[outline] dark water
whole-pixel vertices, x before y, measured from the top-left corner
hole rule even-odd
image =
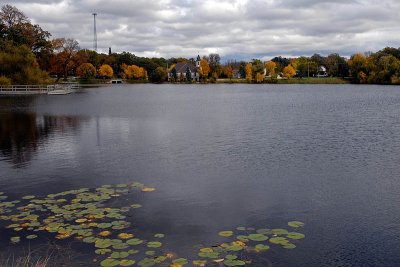
[[[218,231],[233,229],[239,226],[284,228],[289,220],[305,221],[306,225],[302,230],[306,235],[295,250],[273,249],[266,254],[275,266],[400,266],[400,88],[375,86],[312,86],[304,85],[282,86],[221,85],[199,86],[133,85],[87,90],[83,93],[64,96],[52,96],[0,98],[0,189],[13,199],[29,194],[41,195],[84,187],[96,187],[105,184],[139,181],[157,188],[155,192],[142,197],[144,207],[133,220],[134,225],[142,231],[166,233],[168,246],[182,255],[191,255],[195,244],[212,244],[218,241]],[[6,249],[11,245],[0,237],[0,249]]]

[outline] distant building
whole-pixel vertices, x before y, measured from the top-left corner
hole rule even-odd
[[[321,65],[318,70],[317,77],[328,77],[328,75],[326,67]]]
[[[241,75],[240,71],[238,69],[234,69],[233,72],[233,79],[241,79],[242,78]]]
[[[197,81],[198,83],[200,76],[199,71],[201,67],[200,64],[201,59],[199,55],[198,56],[194,65],[191,61],[184,62],[180,62],[176,64],[173,68],[168,71],[168,81],[172,81],[175,77],[175,81],[182,82],[187,81],[187,74],[189,74],[191,78],[192,81]]]

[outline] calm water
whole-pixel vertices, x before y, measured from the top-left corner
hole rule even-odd
[[[167,234],[166,244],[181,255],[192,255],[196,244],[213,244],[219,240],[217,233],[222,230],[234,229],[238,226],[281,228],[292,220],[304,221],[306,225],[302,230],[306,235],[295,250],[273,249],[265,254],[275,266],[400,266],[400,87],[335,85],[331,86],[215,85],[203,86],[134,85],[86,90],[82,93],[65,96],[51,96],[0,98],[0,189],[14,200],[28,194],[41,195],[85,187],[96,187],[105,184],[138,181],[157,188],[155,192],[143,196],[141,201],[144,206],[132,220],[136,228],[149,233],[159,232]],[[0,235],[0,251],[10,249],[9,241]],[[82,246],[72,247],[82,254]]]

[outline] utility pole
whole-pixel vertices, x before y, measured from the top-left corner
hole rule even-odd
[[[93,50],[97,52],[97,34],[96,23],[96,19],[97,13],[92,13],[92,14],[94,18],[94,33],[93,46]]]

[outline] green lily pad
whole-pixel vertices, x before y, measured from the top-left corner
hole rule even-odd
[[[95,253],[99,255],[104,255],[109,253],[113,250],[109,249],[99,249],[95,250]]]
[[[104,260],[99,264],[103,267],[111,267],[118,266],[120,263],[120,261],[115,259],[106,259]]]
[[[227,255],[224,257],[228,260],[234,260],[238,258],[236,255]]]
[[[283,237],[274,237],[270,239],[269,238],[269,242],[275,244],[283,245],[287,245],[289,243],[287,239]]]
[[[125,267],[134,265],[136,262],[134,260],[124,259],[122,260],[121,260],[119,264],[121,265],[119,266],[125,266]]]
[[[238,240],[245,242],[249,241],[249,237],[248,236],[240,235],[236,237]]]
[[[287,235],[288,238],[297,240],[305,238],[305,235],[301,233],[293,232],[289,232]]]
[[[239,260],[225,260],[224,263],[225,266],[242,266],[247,264],[243,261]]]
[[[298,228],[304,226],[304,223],[299,221],[290,221],[292,222],[288,222],[288,225],[291,227]]]
[[[137,238],[133,238],[135,239],[130,239],[125,242],[129,245],[133,245],[132,246],[138,245],[143,243],[143,241]]]
[[[137,254],[141,251],[132,249],[127,252],[131,255]]]
[[[296,247],[296,245],[292,244],[286,244],[288,245],[284,245],[283,248],[286,249],[295,249]]]
[[[140,204],[134,204],[130,206],[134,209],[142,208],[141,207],[143,206]]]
[[[144,253],[148,256],[153,256],[157,253],[154,251],[147,251]]]
[[[204,258],[217,259],[219,257],[219,253],[217,252],[202,252],[198,253],[198,256]]]
[[[144,258],[144,259],[139,262],[138,261],[138,266],[143,267],[151,267],[155,265],[156,263],[157,262],[153,259],[148,258]]]
[[[22,197],[22,199],[26,200],[30,200],[35,198],[35,196],[33,195],[30,195]]]
[[[239,231],[246,231],[246,227],[237,227],[236,229]]]
[[[261,244],[259,244],[255,246],[255,250],[258,252],[269,250],[271,248],[267,245]]]
[[[256,232],[259,234],[268,235],[272,233],[272,230],[270,229],[258,229]]]
[[[262,234],[251,234],[248,236],[248,240],[249,239],[253,241],[260,242],[268,240],[268,237]]]
[[[288,234],[288,231],[285,229],[272,229],[271,232],[276,235],[284,235]]]
[[[219,231],[219,236],[226,237],[230,237],[234,234],[233,233],[232,231],[221,231],[220,233]]]
[[[149,242],[147,243],[147,247],[152,248],[158,248],[162,246],[162,243],[157,241],[152,241],[154,242]]]
[[[188,264],[188,260],[184,258],[181,258],[174,260],[173,263],[179,265],[183,265]]]
[[[125,258],[129,256],[129,253],[127,252],[113,252],[110,257],[114,259],[121,259]]]
[[[37,235],[29,235],[26,237],[29,241],[30,240],[34,239],[38,237]]]

